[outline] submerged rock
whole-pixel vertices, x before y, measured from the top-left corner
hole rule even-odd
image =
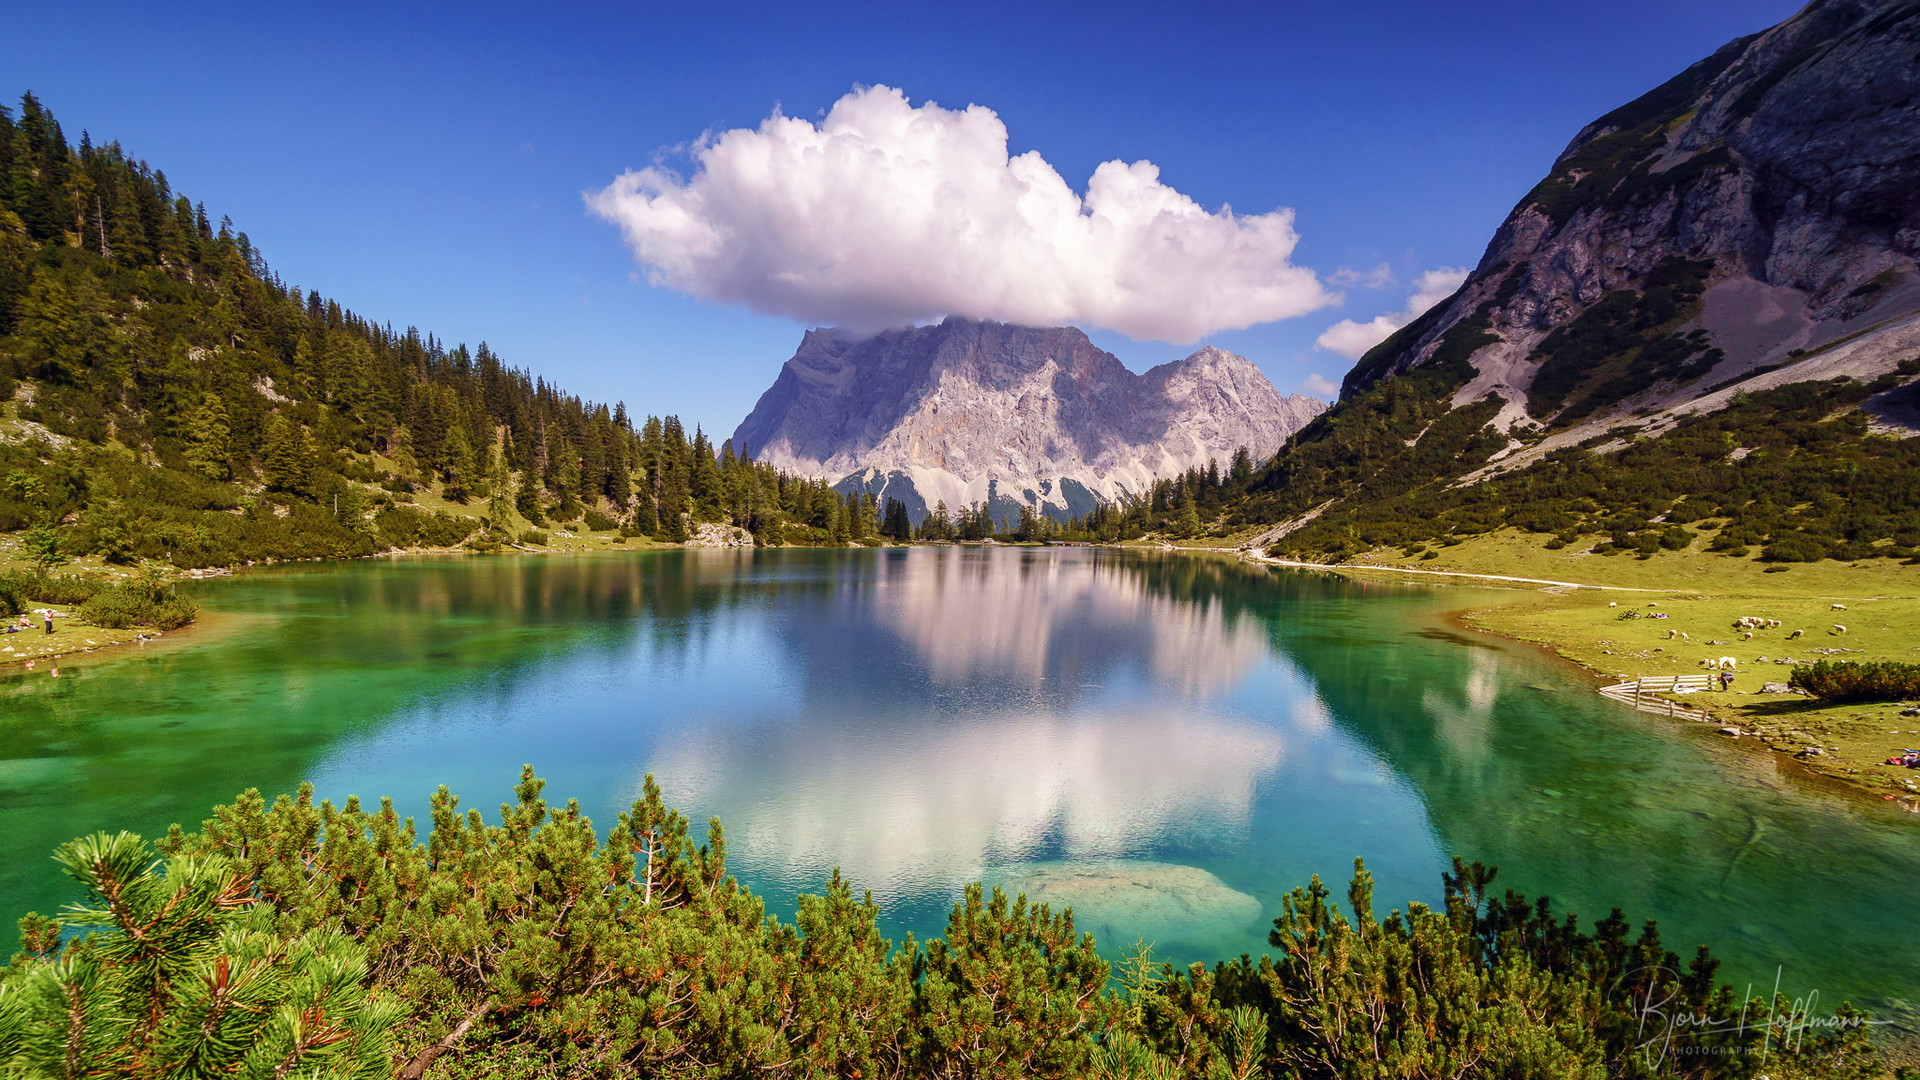
[[[1250,931],[1266,912],[1257,898],[1228,887],[1213,874],[1197,867],[1163,862],[1114,860],[1095,862],[1049,862],[1024,867],[996,882],[1010,894],[1024,893],[1030,902],[1047,904],[1056,911],[1072,907],[1077,930],[1093,933],[1106,948],[1117,948],[1139,939],[1162,944],[1207,939],[1225,932]]]

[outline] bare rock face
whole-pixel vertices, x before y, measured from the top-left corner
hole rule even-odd
[[[1673,79],[1584,128],[1495,234],[1481,262],[1458,293],[1366,355],[1347,377],[1344,395],[1421,365],[1467,363],[1455,406],[1496,394],[1507,403],[1496,423],[1579,427],[1581,439],[1628,414],[1673,411],[1741,380],[1769,374],[1765,384],[1841,374],[1869,377],[1894,367],[1920,311],[1920,5],[1910,0],[1827,0],[1762,33],[1736,40]],[[1883,346],[1851,347],[1846,370],[1801,361],[1863,337],[1884,336]]]
[[[1145,491],[1153,481],[1216,461],[1224,469],[1239,448],[1263,461],[1325,407],[1317,400],[1297,395],[1283,398],[1248,360],[1210,347],[1137,376],[1073,328],[1030,328],[952,317],[937,325],[893,330],[860,340],[832,330],[812,330],[733,436],[735,451],[786,470],[903,501],[916,522],[939,501],[954,509],[985,502],[1002,515],[1025,505],[1060,518],[1084,513],[1095,504]]]
[[[738,526],[703,523],[695,527],[685,546],[712,548],[749,547],[755,546],[753,535],[747,530]]]

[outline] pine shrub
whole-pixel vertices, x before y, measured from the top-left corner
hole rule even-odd
[[[1637,928],[1617,910],[1591,924],[1512,891],[1495,894],[1493,869],[1456,860],[1443,879],[1445,903],[1375,914],[1372,877],[1358,861],[1342,904],[1318,878],[1284,898],[1264,955],[1174,970],[1141,946],[1114,971],[1068,913],[973,883],[952,910],[944,936],[897,946],[880,935],[878,905],[837,873],[819,895],[800,895],[792,923],[768,918],[764,902],[730,875],[719,821],[697,838],[647,775],[640,796],[603,837],[575,802],[551,803],[529,768],[493,825],[442,787],[431,801],[431,834],[421,839],[391,804],[315,802],[310,786],[271,802],[250,790],[191,835],[176,829],[153,851],[130,834],[76,840],[57,855],[94,901],[73,911],[78,936],[37,915],[20,921],[26,953],[0,975],[0,1067],[8,1075],[392,1076],[517,1077],[666,1076],[1067,1078],[1614,1077],[1749,1080],[1759,1072],[1805,1079],[1877,1076],[1861,1015],[1843,1003],[1832,1024],[1793,1029],[1805,1010],[1737,993],[1704,947],[1685,959],[1668,950],[1651,921]],[[1677,1020],[1736,1014],[1751,1023],[1697,1027]],[[323,1030],[300,1057],[286,1035]],[[168,1054],[193,1047],[192,1064]]]
[[[109,586],[98,591],[77,608],[79,619],[96,626],[121,629],[139,626],[167,630],[176,629],[192,622],[197,613],[197,606],[190,600],[179,595],[171,585],[157,578],[144,576],[136,580]]]
[[[1895,662],[1820,661],[1811,665],[1795,667],[1789,678],[1789,685],[1829,702],[1837,703],[1902,701],[1920,698],[1920,665]]]

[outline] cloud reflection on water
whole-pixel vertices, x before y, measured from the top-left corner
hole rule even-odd
[[[1256,783],[1279,767],[1285,747],[1280,733],[1244,721],[1162,706],[1117,712],[1103,708],[1073,713],[1009,715],[954,723],[870,715],[838,721],[813,716],[805,723],[771,728],[694,730],[658,748],[652,763],[674,803],[711,809],[729,825],[730,858],[759,876],[810,882],[835,865],[880,896],[947,894],[992,866],[1041,857],[1096,858],[1139,855],[1163,844],[1214,848],[1246,830]]]
[[[657,744],[649,762],[674,802],[720,815],[729,827],[731,857],[755,876],[811,882],[835,865],[882,896],[945,894],[993,867],[1030,859],[1137,857],[1164,846],[1216,849],[1245,833],[1258,783],[1279,769],[1285,750],[1283,731],[1214,705],[1256,666],[1280,662],[1252,617],[1142,588],[1135,563],[1104,558],[948,549],[862,567],[795,614],[783,642],[803,674],[798,714],[678,731]],[[1324,714],[1303,684],[1293,720],[1312,726]],[[901,681],[927,686],[924,702],[902,708]]]

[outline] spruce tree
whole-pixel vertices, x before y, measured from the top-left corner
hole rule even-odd
[[[634,500],[633,527],[637,532],[650,537],[660,535],[660,522],[651,496],[643,492]]]
[[[1175,528],[1176,535],[1182,538],[1192,538],[1198,536],[1201,530],[1201,524],[1198,514],[1195,496],[1189,491],[1182,491],[1180,498],[1179,514]]]
[[[903,541],[911,538],[912,533],[909,515],[905,503],[889,497],[886,501],[885,518],[880,531],[882,535],[897,541]]]
[[[505,455],[499,443],[493,442],[488,444],[487,482],[489,493],[487,517],[492,527],[503,530],[511,528],[514,505],[513,479],[508,469]]]
[[[445,497],[452,502],[463,504],[475,493],[474,476],[474,452],[464,424],[454,423],[447,432],[442,447],[444,486]]]
[[[21,356],[28,366],[26,372],[36,378],[56,383],[74,383],[86,367],[86,352],[80,314],[76,310],[68,289],[58,273],[42,268],[36,274],[21,309],[20,330]]]
[[[311,447],[302,428],[283,413],[275,412],[269,420],[262,457],[264,483],[269,490],[304,497],[310,493],[312,481]]]
[[[411,482],[420,477],[420,465],[413,451],[413,441],[411,433],[404,425],[396,425],[389,440],[389,459],[392,463],[398,476],[402,479]]]
[[[185,457],[197,472],[212,480],[227,480],[231,474],[231,450],[232,432],[225,403],[218,395],[209,392],[202,395],[200,403],[188,417],[185,432]]]

